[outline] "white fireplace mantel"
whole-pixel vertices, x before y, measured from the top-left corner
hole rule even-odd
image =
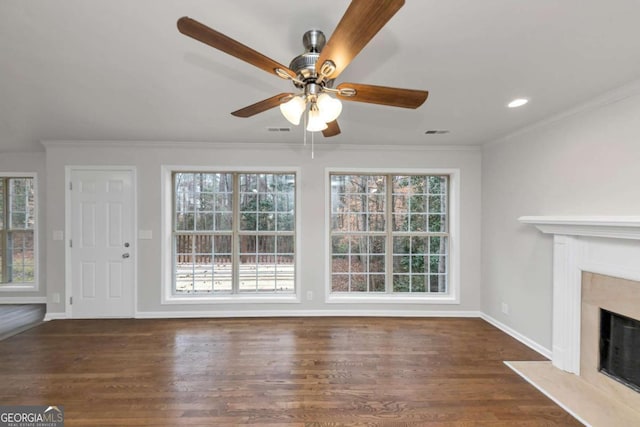
[[[585,271],[632,280],[640,281],[640,216],[524,216],[519,218],[520,222],[536,226],[541,232],[554,235],[553,260],[553,298],[552,362],[557,368],[580,375],[580,340],[582,272]]]
[[[542,232],[548,234],[558,234],[563,235],[631,239],[640,240],[640,216],[523,216],[519,218],[520,222],[534,225]]]

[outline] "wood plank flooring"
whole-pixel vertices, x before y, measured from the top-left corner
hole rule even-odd
[[[0,404],[64,405],[66,426],[312,426],[577,426],[582,425],[502,363],[506,360],[545,360],[541,356],[480,319],[448,318],[258,318],[254,319],[107,320],[63,320],[49,322],[0,342]]]

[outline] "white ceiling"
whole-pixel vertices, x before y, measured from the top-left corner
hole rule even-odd
[[[319,28],[329,36],[349,4],[348,0],[315,1],[285,0],[0,0],[0,151],[42,151],[41,139],[239,142],[300,142],[303,130],[295,126],[290,133],[268,133],[265,128],[289,126],[277,108],[247,119],[232,117],[230,112],[281,92],[292,91],[292,84],[178,33],[175,23],[180,16],[189,16],[287,65],[292,58],[302,52],[301,36],[307,29]],[[334,144],[364,144],[467,145],[487,142],[567,109],[640,77],[640,0],[407,0],[405,5],[348,67],[337,82],[352,82],[430,90],[430,98],[416,111],[346,101],[339,121],[343,134],[325,141]],[[532,98],[528,106],[511,110],[505,104],[518,95]],[[450,129],[449,135],[426,136],[427,129]]]

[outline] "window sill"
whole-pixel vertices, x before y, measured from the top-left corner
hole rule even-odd
[[[213,296],[181,296],[173,295],[163,297],[162,304],[192,304],[197,305],[238,303],[239,304],[258,304],[263,303],[267,304],[290,303],[300,303],[300,297],[296,294],[274,295],[253,295],[231,294],[224,294]]]
[[[383,293],[381,294],[362,294],[358,295],[342,293],[330,293],[326,299],[326,303],[343,303],[347,304],[354,303],[396,304],[460,304],[459,299],[454,295],[447,294],[445,295],[403,295]]]
[[[5,284],[0,284],[0,292],[37,292],[38,288],[36,284],[32,283],[7,283]]]

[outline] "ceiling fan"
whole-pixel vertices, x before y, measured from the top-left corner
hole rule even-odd
[[[427,91],[378,86],[354,83],[340,83],[333,89],[334,81],[364,47],[404,4],[405,0],[353,0],[328,41],[320,30],[310,30],[304,34],[303,41],[306,51],[293,59],[287,67],[225,35],[189,17],[181,17],[177,23],[179,32],[284,79],[291,81],[300,93],[282,93],[230,113],[238,117],[249,117],[279,106],[284,116],[294,125],[298,125],[304,112],[308,110],[306,130],[313,132],[321,130],[325,138],[338,135],[340,130],[337,120],[342,108],[340,100],[362,102],[415,109],[424,103],[428,95]]]

